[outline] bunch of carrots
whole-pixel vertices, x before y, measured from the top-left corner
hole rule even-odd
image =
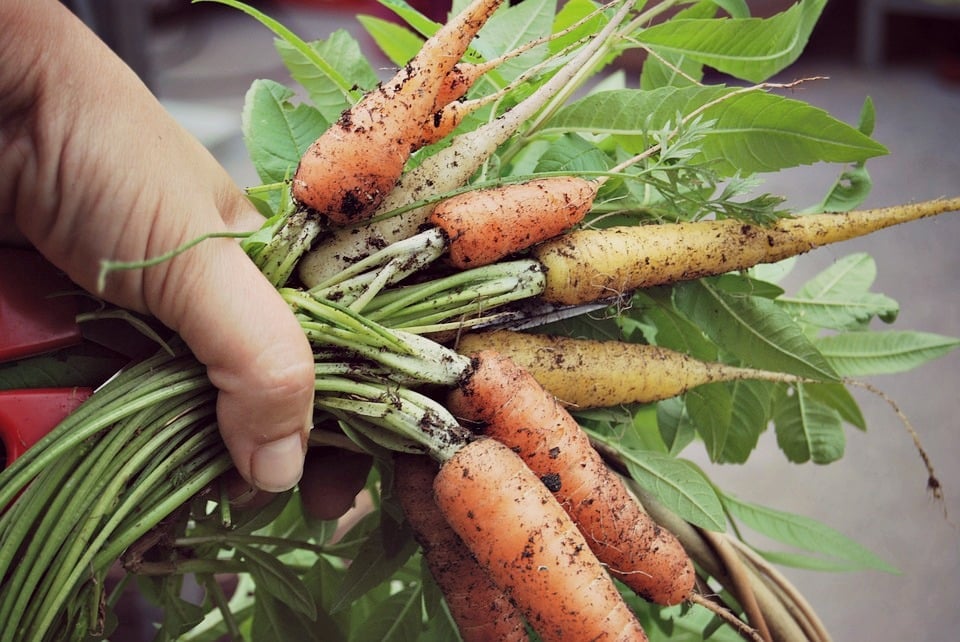
[[[788,639],[748,603],[730,608],[704,594],[699,569],[675,533],[654,520],[616,470],[616,461],[595,447],[570,410],[666,400],[704,383],[753,379],[794,385],[813,378],[693,359],[662,347],[482,328],[523,316],[528,308],[563,312],[577,307],[626,303],[636,290],[741,270],[891,226],[960,208],[960,198],[903,207],[778,218],[766,225],[729,219],[591,228],[586,223],[602,186],[657,150],[631,156],[602,176],[548,176],[477,189],[470,184],[478,169],[579,74],[607,56],[610,39],[635,10],[624,0],[600,8],[607,25],[589,39],[572,47],[552,71],[553,76],[530,94],[475,128],[458,128],[494,98],[466,99],[469,89],[508,58],[468,62],[469,45],[503,0],[474,0],[426,40],[418,54],[339,117],[305,152],[285,185],[280,212],[267,227],[271,239],[250,251],[251,258],[276,285],[298,318],[316,353],[317,411],[334,418],[357,449],[376,453],[463,640],[528,640],[531,630],[542,640],[647,640],[625,592],[662,606],[694,603],[709,607],[747,639]],[[64,614],[69,597],[91,593],[87,570],[63,571],[52,568],[58,562],[92,570],[93,577],[175,510],[165,497],[164,512],[114,513],[108,497],[97,510],[113,516],[102,539],[93,534],[104,526],[77,516],[78,527],[102,548],[63,556],[51,551],[35,558],[39,571],[19,571],[15,563],[39,546],[24,540],[24,520],[14,525],[13,514],[53,526],[31,506],[61,505],[54,484],[31,484],[42,476],[43,448],[57,448],[55,434],[3,473],[0,506],[9,504],[7,518],[0,517],[0,578],[28,594],[49,589],[49,612],[21,617],[12,604],[5,614],[0,639],[54,639],[65,631],[96,630],[96,617],[76,610]],[[171,414],[197,413],[207,460],[216,468],[177,469],[193,493],[224,469],[224,454],[210,441],[210,394],[194,363],[178,349],[151,367],[169,377],[171,369],[185,370],[183,406],[171,406]],[[96,438],[117,422],[171,422],[141,406],[126,415],[108,400],[111,389],[150,379],[150,368],[137,371],[93,396],[116,419],[96,424],[81,413],[70,425],[76,440]],[[437,151],[410,159],[430,145]]]

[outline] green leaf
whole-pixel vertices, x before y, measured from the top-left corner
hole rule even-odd
[[[246,563],[248,572],[254,577],[258,588],[258,592],[263,591],[272,595],[295,611],[303,614],[312,619],[316,617],[316,607],[307,587],[297,574],[275,556],[252,546],[236,543],[235,547]]]
[[[408,3],[403,0],[378,0],[379,4],[391,10],[417,32],[426,37],[433,35],[440,27],[438,23],[427,17]]]
[[[863,376],[900,373],[910,370],[949,353],[960,345],[960,339],[929,333],[914,331],[886,331],[882,332],[867,331],[863,332],[848,332],[819,338],[814,342],[834,370],[844,376]]]
[[[886,148],[854,128],[832,117],[825,111],[807,103],[758,90],[748,91],[720,86],[666,87],[650,91],[612,90],[591,94],[561,109],[545,126],[545,131],[555,133],[575,132],[612,136],[631,153],[638,153],[653,144],[648,134],[668,126],[675,127],[679,117],[686,117],[702,108],[701,118],[714,124],[705,130],[700,145],[700,153],[689,161],[709,163],[715,170],[727,175],[769,172],[819,162],[856,162],[887,153]]]
[[[700,360],[715,361],[718,357],[717,346],[706,337],[701,329],[686,317],[678,313],[671,298],[672,289],[668,288],[652,288],[635,294],[633,307],[627,313],[639,313],[637,316],[650,322],[655,327],[655,333],[651,338],[651,342],[663,347],[682,352]]]
[[[620,440],[587,429],[591,436],[620,453],[632,477],[662,503],[687,521],[711,530],[722,531],[726,523],[721,504],[712,485],[699,469],[690,462],[661,453],[636,449]]]
[[[715,460],[719,463],[744,463],[756,447],[760,436],[765,430],[771,418],[774,383],[759,381],[736,381],[728,385],[732,402],[730,426],[721,452]]]
[[[551,34],[556,8],[557,0],[526,0],[522,2],[504,6],[490,17],[479,33],[472,46],[486,58],[491,59],[513,50],[526,42]],[[537,47],[497,66],[497,72],[500,77],[508,81],[512,80],[543,60],[547,53],[545,47]]]
[[[640,89],[649,90],[664,87],[681,87],[695,85],[703,79],[703,65],[685,54],[663,51],[658,51],[647,55],[641,71],[640,84]],[[673,19],[705,19],[712,18],[716,13],[716,5],[710,2],[700,2],[678,13]]]
[[[399,25],[394,22],[373,16],[365,15],[358,15],[357,20],[363,27],[392,63],[399,66],[406,64],[420,49],[424,43],[424,39],[403,26]]]
[[[309,45],[298,36],[277,21],[258,10],[238,0],[194,0],[194,2],[209,1],[218,2],[240,10],[254,18],[274,33],[286,48],[296,50],[313,66],[324,73],[340,95],[349,102],[351,101],[353,83],[348,81],[330,65]],[[283,46],[277,45],[282,54]]]
[[[287,180],[293,175],[301,157],[308,147],[326,128],[328,123],[315,108],[302,104],[294,106],[289,100],[295,95],[292,90],[271,80],[255,80],[248,91],[242,113],[242,130],[250,158],[262,181],[269,183]]]
[[[701,328],[713,341],[751,367],[791,373],[816,379],[836,380],[837,376],[829,364],[805,335],[801,327],[772,301],[764,298],[729,294],[715,287],[709,278],[680,284],[674,289],[677,308]]]
[[[761,82],[789,66],[800,56],[827,0],[802,0],[786,11],[767,19],[752,18],[712,19],[674,19],[649,28],[636,35],[636,39],[659,52],[688,56],[732,76],[754,82]]]
[[[572,173],[598,171],[606,171],[610,166],[609,158],[593,144],[577,134],[569,134],[560,137],[550,142],[549,146],[540,157],[534,170],[538,173],[547,172],[567,172]]]
[[[874,259],[866,253],[858,253],[842,258],[804,284],[793,297],[780,297],[777,302],[785,310],[800,321],[820,327],[840,330],[861,328],[875,316],[886,322],[894,321],[899,312],[898,302],[886,296],[868,291],[876,278],[876,265]]]
[[[809,383],[804,385],[804,391],[808,397],[837,411],[842,420],[861,430],[867,430],[866,421],[856,401],[844,385],[837,383]]]
[[[378,83],[379,77],[365,57],[356,39],[347,31],[340,29],[332,33],[326,40],[313,42],[308,45],[308,56],[301,47],[295,47],[282,40],[275,41],[277,51],[292,76],[306,91],[314,105],[329,123],[335,121],[343,111],[351,106],[355,100],[355,89],[369,90]],[[344,91],[343,79],[350,79],[349,91]]]
[[[405,642],[409,640],[418,640],[422,628],[421,605],[422,592],[418,586],[395,593],[377,605],[370,614],[351,631],[350,640],[360,642],[376,640],[380,642]]]
[[[253,640],[294,640],[306,642],[335,642],[343,639],[336,627],[330,628],[326,619],[307,618],[302,612],[293,609],[281,599],[266,592],[258,591],[254,602],[253,617],[250,633]]]
[[[806,394],[805,386],[801,384],[795,387],[791,394],[784,394],[775,406],[774,419],[778,446],[792,463],[804,463],[810,461],[817,464],[826,464],[838,460],[844,455],[845,439],[840,415],[835,409]]]
[[[739,500],[728,494],[721,494],[722,504],[733,517],[757,532],[780,542],[808,551],[825,555],[849,562],[861,569],[873,569],[893,573],[899,572],[884,560],[861,545],[832,528],[809,518]]]
[[[683,395],[689,416],[703,442],[710,460],[714,462],[719,460],[725,447],[731,422],[732,412],[732,398],[726,386],[720,382],[701,385],[687,392]]]
[[[417,544],[408,528],[397,529],[395,535],[391,536],[389,551],[382,530],[374,531],[361,546],[348,568],[340,587],[338,599],[331,607],[331,612],[335,613],[349,606],[352,602],[387,580],[402,566],[417,549]],[[381,520],[382,524],[390,520]]]
[[[867,170],[864,162],[859,162],[842,172],[838,179],[821,202],[805,210],[805,212],[843,212],[851,210],[862,204],[872,190],[872,180]],[[872,100],[868,96],[864,102],[860,115],[858,130],[866,136],[872,136],[875,123],[875,112]]]
[[[656,420],[663,441],[670,455],[676,455],[696,439],[696,429],[689,416],[682,398],[676,397],[660,401],[656,405]]]

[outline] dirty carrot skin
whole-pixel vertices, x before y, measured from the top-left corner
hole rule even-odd
[[[697,386],[719,381],[760,380],[782,383],[798,383],[806,380],[789,374],[734,366],[722,363],[702,361],[683,353],[657,346],[609,340],[603,341],[503,330],[462,334],[455,348],[464,355],[486,350],[492,350],[509,358],[532,375],[538,383],[565,405],[581,409],[614,406],[633,403],[651,403],[680,395]]]
[[[507,358],[492,351],[482,351],[473,355],[474,367],[462,384],[447,396],[447,406],[461,421],[473,423],[477,430],[513,449],[544,482],[578,526],[591,548],[612,574],[645,599],[663,605],[679,604],[690,596],[696,578],[692,562],[676,538],[652,520],[629,493],[620,479],[606,467],[587,436],[557,400],[540,386],[532,376]]]
[[[430,216],[430,223],[444,231],[449,243],[449,259],[454,266],[461,269],[490,264],[504,257],[556,236],[580,222],[591,207],[599,186],[598,182],[575,177],[551,177],[464,193],[439,203]]]
[[[464,54],[471,41],[503,0],[476,0],[428,39],[414,58],[391,79],[367,94],[314,142],[303,156],[292,181],[292,194],[295,199],[337,224],[343,225],[362,221],[370,215],[393,188],[419,138],[421,126],[427,123],[435,109],[435,101],[449,74]]]
[[[642,641],[647,639],[639,623],[622,598],[609,576],[567,514],[537,477],[510,448],[493,439],[480,439],[462,448],[443,464],[434,482],[434,492],[437,504],[450,524],[495,582],[506,590],[544,642],[595,641]]]
[[[960,197],[907,205],[832,214],[814,214],[780,219],[768,227],[730,219],[657,225],[628,226],[596,230],[579,230],[540,245],[533,253],[547,271],[548,281],[543,297],[552,302],[574,304],[625,294],[637,289],[725,273],[801,254],[821,246],[855,238],[895,225],[960,209]]]
[[[394,456],[394,491],[422,550],[423,556],[434,579],[441,590],[464,642],[486,642],[492,640],[507,642],[525,642],[529,639],[523,616],[509,600],[503,590],[493,583],[443,516],[433,498],[433,482],[438,469],[436,463],[427,456],[399,453]]]

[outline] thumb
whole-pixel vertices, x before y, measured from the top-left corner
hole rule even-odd
[[[239,472],[251,484],[264,491],[279,492],[293,487],[301,477],[307,438],[312,422],[314,370],[312,352],[305,335],[285,302],[237,244],[227,239],[202,243],[188,253],[193,266],[179,264],[185,278],[174,279],[180,287],[176,327],[194,354],[207,368],[208,377],[218,390],[217,413],[221,434]]]

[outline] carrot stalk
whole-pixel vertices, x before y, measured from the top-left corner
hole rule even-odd
[[[443,464],[434,481],[435,500],[450,525],[497,584],[503,588],[544,642],[579,640],[647,640],[643,630],[569,516],[538,478],[511,449],[494,439],[480,439],[462,448]]]
[[[373,212],[397,181],[409,156],[417,144],[420,127],[430,119],[438,95],[448,75],[464,54],[471,41],[503,0],[476,0],[429,38],[414,58],[391,79],[367,94],[314,142],[303,156],[294,176],[291,190],[294,198],[336,224],[344,225],[363,220]]]
[[[791,384],[802,383],[810,380],[790,374],[735,366],[723,363],[702,361],[685,354],[658,346],[609,340],[605,341],[498,330],[463,334],[459,337],[456,349],[463,354],[470,354],[484,350],[492,350],[510,358],[514,363],[528,371],[541,385],[564,405],[580,408],[610,407],[633,403],[650,403],[680,395],[697,386],[720,381],[759,380]]]
[[[801,254],[821,246],[852,239],[892,226],[960,209],[960,197],[913,204],[832,214],[814,214],[781,219],[768,226],[759,226],[731,219],[657,225],[627,226],[597,230],[578,230],[535,247],[533,254],[543,265],[548,275],[547,285],[542,296],[553,303],[576,304],[627,294],[633,290],[740,270],[762,263],[770,263]]]
[[[612,574],[645,599],[664,605],[678,604],[688,598],[694,586],[695,574],[692,563],[675,537],[650,519],[618,478],[606,467],[586,435],[567,411],[524,370],[505,357],[490,351],[482,351],[473,355],[474,367],[463,382],[447,396],[447,408],[461,420],[474,423],[477,430],[515,450],[523,460],[550,488],[582,532],[591,548]]]
[[[464,642],[486,642],[492,640],[507,642],[526,642],[528,638],[524,618],[499,587],[494,584],[447,522],[433,498],[433,482],[438,467],[429,457],[398,453],[394,457],[394,479],[393,490],[421,547],[423,556],[433,578],[441,590]]]

